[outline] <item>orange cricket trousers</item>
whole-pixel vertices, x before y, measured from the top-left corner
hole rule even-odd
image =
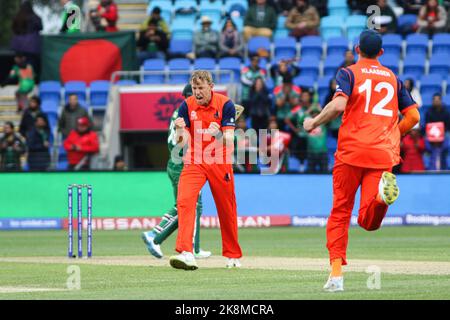
[[[357,190],[361,185],[361,192],[360,205],[358,217],[358,224],[367,231],[377,230],[381,225],[382,221],[386,214],[388,207],[386,204],[379,202],[376,198],[378,191],[379,182],[384,171],[391,171],[391,168],[381,169],[375,169],[352,166],[344,163],[337,158],[333,170],[333,207],[327,223],[327,247],[329,251],[330,258],[330,262],[337,258],[342,258],[343,265],[347,265],[346,258],[346,254],[348,242],[348,231]]]
[[[234,179],[232,166],[229,164],[185,164],[179,180],[177,201],[178,215],[178,234],[176,244],[176,251],[180,252],[184,251],[193,252],[193,239],[195,224],[196,206],[198,195],[207,180],[210,186],[217,210],[220,224],[222,239],[222,255],[229,258],[239,258],[243,255],[238,242],[237,208],[234,187]]]

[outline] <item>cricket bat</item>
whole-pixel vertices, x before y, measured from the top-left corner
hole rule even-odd
[[[235,118],[236,120],[240,117],[244,110],[244,107],[241,105],[235,104],[235,108],[236,112]]]

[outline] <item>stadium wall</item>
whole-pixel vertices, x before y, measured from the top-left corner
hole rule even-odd
[[[67,223],[67,186],[72,183],[89,184],[93,185],[93,206],[94,224],[96,229],[147,229],[158,223],[160,218],[173,204],[173,197],[170,182],[165,172],[90,172],[82,173],[57,172],[53,173],[2,173],[0,177],[3,187],[0,193],[0,229],[63,229]],[[298,226],[324,226],[332,203],[331,175],[299,175],[270,176],[252,175],[236,175],[236,191],[239,219],[239,226],[244,227],[263,227],[293,225]],[[399,200],[391,207],[385,224],[396,225],[422,224],[433,225],[450,224],[450,174],[398,175],[401,192]],[[212,196],[208,186],[203,189],[204,213],[201,224],[205,227],[215,227],[219,225]],[[359,196],[357,196],[353,215],[356,216],[359,203]],[[357,224],[354,216],[351,224]]]

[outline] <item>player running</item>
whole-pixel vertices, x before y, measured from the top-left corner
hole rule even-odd
[[[151,230],[143,233],[142,238],[146,244],[149,252],[156,258],[162,258],[163,256],[160,246],[178,227],[177,207],[175,206],[164,215],[160,224]],[[202,212],[202,201],[201,194],[199,191],[196,208],[196,224],[194,240],[194,253],[195,257],[200,259],[207,258],[212,255],[210,251],[205,251],[200,248],[200,219]],[[180,175],[183,168],[183,164],[178,164],[173,161],[172,157],[170,157],[167,166],[167,172],[172,184],[175,200],[177,199],[178,185]],[[171,154],[176,143],[175,136],[176,133],[174,121],[178,118],[179,109],[176,109],[171,118],[168,141],[168,147]],[[187,84],[184,89],[182,94],[185,99],[192,95],[192,88],[190,84]]]
[[[178,142],[182,145],[188,144],[188,149],[184,158],[184,166],[180,177],[177,201],[179,225],[175,250],[181,254],[170,257],[170,265],[176,269],[194,270],[198,268],[193,252],[192,239],[194,231],[195,219],[196,197],[204,185],[208,181],[214,198],[218,213],[222,237],[222,247],[223,255],[228,258],[227,267],[239,267],[242,254],[238,241],[237,214],[232,164],[230,160],[233,152],[234,133],[236,114],[235,104],[226,96],[213,92],[214,85],[211,74],[207,71],[195,71],[192,75],[190,81],[193,91],[193,95],[185,100],[179,108],[179,118],[174,121],[177,129]]]
[[[421,119],[416,104],[402,83],[391,70],[381,65],[377,58],[383,54],[381,35],[372,29],[360,33],[359,44],[355,49],[360,58],[356,64],[340,69],[336,77],[337,83],[336,92],[333,99],[317,117],[304,120],[304,130],[309,131],[336,118],[340,113],[344,112],[338,138],[338,144],[333,172],[333,206],[327,225],[327,244],[332,271],[323,289],[333,292],[345,290],[341,266],[347,264],[346,255],[348,232],[356,191],[361,185],[361,196],[358,223],[364,230],[373,231],[379,228],[390,205],[399,197],[399,191],[395,175],[391,173],[392,167],[400,162],[400,139]],[[399,110],[404,116],[399,123]]]

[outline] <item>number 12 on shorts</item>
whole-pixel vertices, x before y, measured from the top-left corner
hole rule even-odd
[[[388,82],[379,82],[373,90],[374,91],[380,94],[383,89],[387,89],[386,95],[380,100],[376,104],[371,111],[372,114],[377,115],[389,117],[393,117],[393,111],[388,109],[384,109],[393,99],[395,90],[393,86]],[[369,113],[369,107],[371,100],[372,95],[372,79],[367,79],[358,89],[359,93],[366,92],[366,100],[364,112]]]

